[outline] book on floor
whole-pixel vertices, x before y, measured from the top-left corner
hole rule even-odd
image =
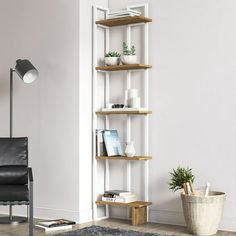
[[[38,222],[35,226],[36,228],[44,230],[46,232],[57,230],[64,230],[71,229],[72,227],[75,223],[76,222],[64,219],[58,219],[54,220],[50,220],[42,221]]]
[[[68,225],[53,227],[48,227],[36,224],[35,227],[36,229],[43,230],[45,232],[50,232],[57,231],[62,230],[60,231],[64,230],[67,230],[72,229],[72,225]]]
[[[117,130],[106,130],[103,132],[103,136],[107,153],[108,156],[123,156],[124,154],[121,145],[119,137],[118,132]]]

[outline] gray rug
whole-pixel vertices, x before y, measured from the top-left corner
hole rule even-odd
[[[85,228],[73,231],[71,231],[64,233],[58,234],[58,236],[165,236],[163,235],[162,235],[154,233],[147,233],[129,230],[114,229],[106,227],[96,226],[91,226]]]

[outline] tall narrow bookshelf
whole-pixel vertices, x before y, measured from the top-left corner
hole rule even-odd
[[[148,16],[148,3],[127,6],[127,9],[142,9],[142,16],[132,16],[113,19],[108,19],[107,16],[109,12],[108,8],[97,6],[93,6],[93,220],[96,220],[104,218],[109,218],[109,206],[115,206],[131,208],[132,210],[132,224],[135,225],[146,223],[148,220],[148,206],[152,205],[149,201],[149,162],[152,158],[149,154],[149,115],[153,113],[149,109],[149,103],[148,99],[149,95],[149,75],[148,70],[152,68],[152,66],[148,64],[149,38],[149,31],[148,24],[153,21]],[[98,128],[98,117],[104,117],[104,128],[109,130],[109,121],[113,118],[111,117],[121,115],[126,117],[126,141],[128,142],[132,140],[131,119],[132,116],[138,116],[144,119],[144,155],[142,155],[131,157],[118,157],[96,156],[96,130]],[[144,198],[139,201],[131,203],[118,203],[102,201],[98,199],[97,182],[97,162],[104,162],[104,190],[109,190],[113,188],[109,183],[109,161],[126,161],[126,186],[124,186],[124,190],[131,191],[132,186],[131,179],[131,166],[134,161],[140,161],[144,162]],[[104,73],[105,84],[104,89],[104,104],[109,103],[109,87],[110,73],[113,73],[114,71],[126,73],[126,89],[130,89],[132,82],[132,76],[131,72],[136,71],[142,71],[144,74],[144,103],[146,110],[134,112],[132,111],[111,111],[107,112],[100,109],[103,107],[98,107],[97,101],[98,91],[98,73]],[[143,48],[144,54],[143,56],[144,60],[142,64],[123,65],[111,66],[99,65],[97,53],[98,51],[98,28],[102,28],[104,31],[104,39],[105,45],[104,50],[104,54],[110,50],[109,44],[110,40],[110,28],[115,26],[125,27],[126,31],[126,41],[129,47],[131,44],[131,35],[132,27],[135,26],[144,27],[144,37]],[[105,207],[105,216],[99,218],[97,212],[99,207]],[[103,14],[104,19],[100,19]],[[127,216],[130,214],[127,211]]]

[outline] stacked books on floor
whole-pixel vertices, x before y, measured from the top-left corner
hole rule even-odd
[[[119,137],[118,132],[117,130],[109,130],[97,129],[96,132],[96,156],[123,156],[124,154]]]
[[[102,201],[116,202],[121,203],[129,203],[137,201],[137,196],[128,191],[120,190],[108,190],[110,191],[105,191],[105,192],[102,197]]]
[[[113,11],[109,13],[108,14],[108,19],[112,19],[124,17],[135,16],[140,16],[141,14],[141,12],[136,10],[128,9],[124,9],[117,11]]]
[[[53,220],[41,221],[36,224],[35,227],[37,229],[43,230],[45,232],[50,232],[60,230],[67,230],[72,229],[72,225],[76,224],[75,223],[74,221],[70,221],[65,219],[55,219],[57,220]]]

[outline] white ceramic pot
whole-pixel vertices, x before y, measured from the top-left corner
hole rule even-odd
[[[125,64],[137,64],[137,56],[135,55],[123,55],[121,58],[122,63]]]
[[[118,57],[105,57],[105,64],[109,66],[118,65],[119,65],[120,62],[120,58]]]
[[[127,142],[125,150],[125,155],[128,157],[133,157],[134,156],[136,152],[135,153],[134,145],[133,141],[129,141],[131,142]]]

